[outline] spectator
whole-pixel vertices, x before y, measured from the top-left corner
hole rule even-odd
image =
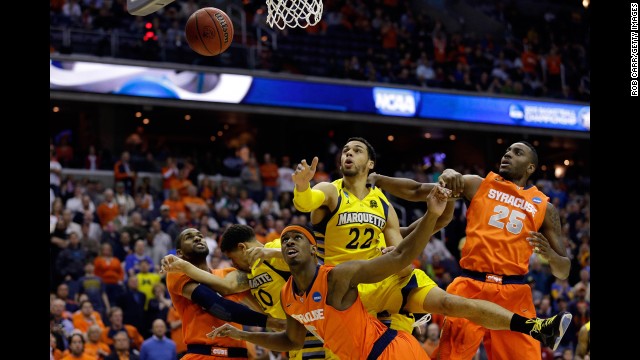
[[[80,309],[73,314],[72,319],[74,328],[80,330],[84,335],[88,330],[89,326],[94,325],[98,325],[102,329],[106,328],[99,313],[94,310],[93,306],[90,301],[86,300],[80,303]]]
[[[84,353],[84,347],[85,341],[83,335],[80,333],[73,333],[69,338],[69,350],[68,348],[69,353],[65,356],[62,357],[62,360],[93,360],[96,359],[89,355]]]
[[[80,294],[86,294],[94,309],[97,312],[102,316],[106,315],[109,312],[110,304],[106,291],[106,287],[101,278],[94,274],[95,267],[93,262],[87,262],[84,268],[86,274],[78,280]]]
[[[111,243],[103,243],[101,246],[101,253],[94,261],[94,267],[95,275],[101,279],[105,287],[105,291],[107,295],[110,304],[115,302],[115,301],[123,292],[124,270],[119,259],[113,256],[113,251]]]
[[[123,191],[130,195],[134,193],[135,189],[135,185],[137,174],[132,167],[130,163],[130,155],[128,151],[121,152],[120,160],[114,164],[114,181],[117,183],[122,183],[123,187]],[[134,209],[132,205],[130,209]]]
[[[80,240],[78,235],[74,232],[69,234],[69,243],[68,247],[61,251],[58,255],[56,262],[56,267],[59,274],[63,277],[65,281],[78,280],[84,273],[84,263],[87,257],[87,252],[80,245]]]
[[[172,247],[172,241],[169,235],[163,231],[159,220],[157,219],[151,222],[151,230],[148,236],[150,247],[150,256],[154,265],[155,266],[159,266],[161,258],[169,253],[169,251]]]
[[[126,291],[119,297],[116,303],[123,311],[123,320],[125,324],[130,324],[140,331],[144,335],[150,331],[145,327],[144,308],[146,301],[146,295],[138,290],[138,281],[137,276],[132,276],[128,278]],[[137,345],[136,349],[140,347]]]
[[[139,272],[140,268],[139,264],[142,260],[146,260],[150,265],[149,271],[154,271],[153,261],[148,255],[149,251],[146,246],[146,240],[140,239],[135,242],[134,248],[134,252],[125,258],[125,263],[124,268],[125,272],[129,277],[133,276]]]
[[[150,272],[151,264],[147,258],[142,258],[139,263],[139,267],[140,271],[136,275],[138,282],[137,290],[145,295],[144,310],[146,311],[148,308],[148,304],[151,299],[155,297],[153,290],[154,285],[160,282],[160,275],[154,272]]]
[[[123,312],[122,308],[115,306],[110,309],[109,318],[110,326],[103,331],[101,341],[110,346],[114,344],[115,335],[119,332],[124,331],[128,335],[127,340],[133,342],[133,348],[139,348],[145,339],[141,336],[136,327],[124,323]],[[114,360],[118,360],[117,356]]]
[[[105,358],[105,360],[139,360],[140,358],[136,349],[131,350],[131,344],[132,340],[129,335],[127,331],[120,331],[113,335],[113,347],[114,351],[110,355]]]
[[[114,193],[112,189],[106,189],[104,192],[104,201],[98,206],[97,213],[101,225],[104,227],[110,222],[114,221],[120,212],[119,206],[118,205],[114,198]]]
[[[167,328],[163,319],[156,319],[152,325],[152,331],[153,335],[148,339],[143,342],[140,352],[140,360],[175,360],[177,355],[175,342],[167,337],[166,334]]]
[[[103,359],[110,354],[111,350],[107,344],[101,341],[102,333],[105,329],[97,325],[90,325],[87,331],[87,341],[85,344],[85,355],[93,356],[97,359]]]
[[[278,170],[278,166],[273,161],[270,153],[265,153],[263,156],[263,164],[260,165],[260,175],[262,179],[262,183],[265,194],[270,191],[271,191],[274,197],[277,198],[279,189],[278,188],[279,175]]]

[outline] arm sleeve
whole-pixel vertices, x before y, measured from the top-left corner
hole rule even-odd
[[[190,299],[195,303],[201,306],[209,313],[222,320],[227,321],[234,322],[245,325],[252,326],[266,327],[267,316],[263,314],[254,311],[245,306],[224,298],[213,290],[203,285],[198,285],[193,292]]]
[[[305,191],[299,192],[295,186],[294,189],[294,195],[293,202],[296,209],[302,212],[310,212],[320,207],[323,203],[325,199],[325,195],[322,191],[313,189],[309,186]]]

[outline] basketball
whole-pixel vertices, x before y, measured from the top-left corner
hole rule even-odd
[[[233,25],[228,15],[223,11],[213,7],[206,7],[195,11],[188,19],[185,30],[186,39],[191,49],[203,56],[215,56],[220,54],[227,50],[231,44],[234,34],[234,30]]]

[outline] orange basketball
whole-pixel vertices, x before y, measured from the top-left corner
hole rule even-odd
[[[220,54],[228,49],[232,42],[234,34],[234,30],[233,25],[228,15],[222,10],[212,7],[206,7],[195,11],[188,19],[185,30],[186,39],[191,49],[201,55],[208,56],[215,56]]]

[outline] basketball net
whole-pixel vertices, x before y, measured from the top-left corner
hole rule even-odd
[[[266,0],[267,10],[267,22],[272,29],[275,26],[282,30],[286,27],[295,28],[297,27],[304,28],[315,25],[321,20],[323,9],[323,5],[322,0]]]

